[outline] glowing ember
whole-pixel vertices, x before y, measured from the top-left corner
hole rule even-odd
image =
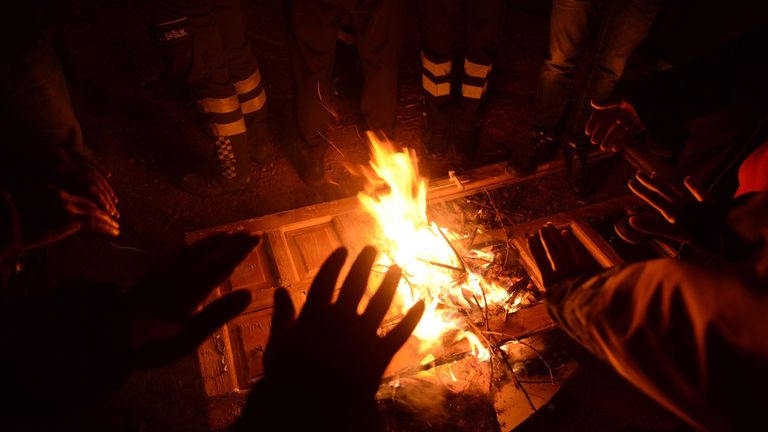
[[[357,195],[365,210],[374,217],[381,232],[376,245],[382,252],[378,265],[386,267],[396,264],[403,269],[403,276],[393,306],[397,313],[402,313],[422,298],[426,304],[425,313],[414,333],[420,344],[419,351],[424,354],[434,347],[466,340],[477,359],[483,361],[490,359],[490,353],[478,336],[470,331],[468,315],[471,310],[508,307],[509,294],[507,290],[486,280],[466,266],[462,256],[482,259],[490,265],[494,258],[493,253],[475,250],[467,251],[456,249],[460,239],[457,235],[429,221],[426,212],[426,180],[419,176],[416,155],[411,149],[396,151],[391,143],[378,140],[375,135],[368,133],[372,153],[370,168],[362,169],[369,186]],[[431,361],[426,357],[422,363]]]

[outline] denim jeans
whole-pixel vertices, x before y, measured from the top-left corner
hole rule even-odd
[[[606,5],[607,9],[600,26],[594,26],[590,16],[596,2],[592,0],[554,0],[550,20],[550,39],[549,56],[545,61],[539,78],[534,109],[534,126],[550,134],[556,134],[565,122],[566,133],[582,134],[591,111],[589,105],[591,100],[604,100],[612,95],[619,80],[623,75],[627,60],[647,34],[664,0],[609,0]],[[583,92],[570,109],[566,111],[579,59],[585,50],[591,27],[600,27],[595,45],[594,54]]]

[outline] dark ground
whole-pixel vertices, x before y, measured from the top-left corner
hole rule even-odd
[[[177,181],[186,168],[198,166],[211,150],[195,115],[193,104],[163,76],[161,60],[151,45],[145,26],[127,0],[81,0],[77,9],[65,19],[59,37],[61,57],[87,144],[114,174],[111,182],[120,199],[122,235],[114,241],[82,234],[26,257],[21,277],[42,279],[50,286],[62,280],[84,278],[130,284],[182,243],[185,232],[316,203],[320,199],[305,188],[282,154],[276,163],[261,171],[251,191],[217,198],[199,198],[181,191]],[[490,159],[503,160],[505,149],[523,141],[529,121],[537,73],[547,45],[547,1],[511,1],[502,51],[495,66],[486,119],[486,148],[496,152]],[[681,431],[677,421],[598,362],[585,360],[583,370],[569,382],[552,405],[522,429],[526,431]],[[119,393],[92,414],[93,420],[82,429],[129,431],[206,431],[204,394],[194,354],[177,364],[149,372],[135,373]],[[270,104],[277,144],[290,139],[290,86],[281,0],[243,1],[250,36],[259,58]],[[595,167],[605,181],[600,191],[584,202],[573,198],[560,174],[520,184],[513,191],[522,221],[625,194],[624,182],[631,169],[616,159]],[[398,141],[417,146],[421,126],[418,28],[414,15],[403,47]],[[330,177],[351,188],[356,182],[343,171],[342,164],[359,164],[367,161],[367,149],[357,137],[355,125],[348,119],[335,127],[331,136],[338,149],[329,153]],[[451,163],[427,168],[437,176],[444,175]]]

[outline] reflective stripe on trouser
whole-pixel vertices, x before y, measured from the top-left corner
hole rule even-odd
[[[452,68],[451,61],[436,61],[422,52],[421,58],[422,62],[422,85],[424,90],[433,97],[438,99],[447,98],[450,94],[450,76]]]
[[[491,71],[491,65],[485,65],[473,62],[465,58],[464,67],[464,72],[462,82],[462,96],[465,98],[479,100],[483,97],[487,89],[488,77]]]
[[[263,109],[267,101],[267,96],[261,78],[260,72],[258,66],[253,73],[247,78],[241,81],[235,82],[234,85],[243,115],[247,116],[254,115]]]

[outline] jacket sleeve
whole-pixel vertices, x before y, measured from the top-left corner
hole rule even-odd
[[[611,270],[597,275],[567,280],[550,287],[547,297],[550,313],[566,332],[587,349],[607,362],[631,383],[694,427],[704,430],[750,430],[749,424],[764,424],[761,407],[768,403],[766,391],[754,398],[754,389],[768,388],[768,301],[766,294],[753,292],[728,271],[665,259],[645,262]]]

